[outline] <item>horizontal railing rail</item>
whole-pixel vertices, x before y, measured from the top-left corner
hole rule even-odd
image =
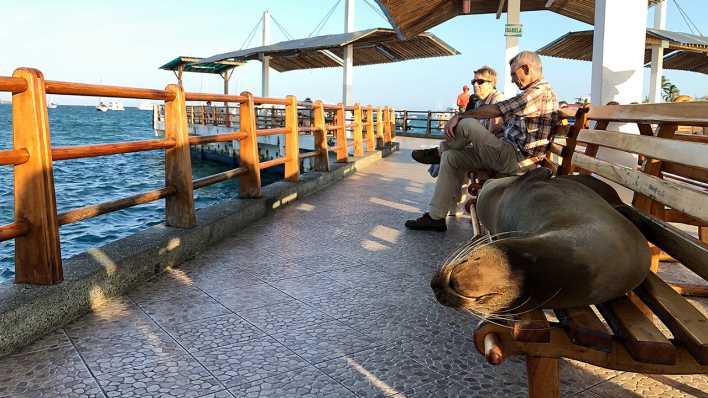
[[[301,173],[300,161],[312,158],[314,171],[329,171],[329,149],[335,151],[337,162],[349,162],[348,148],[352,146],[355,157],[391,142],[395,112],[391,108],[354,105],[326,104],[321,101],[299,101],[293,96],[282,98],[256,97],[246,91],[240,95],[185,93],[181,87],[172,84],[161,90],[45,80],[40,70],[19,67],[11,77],[0,77],[0,91],[13,93],[12,106],[23,117],[13,121],[13,149],[0,150],[0,165],[14,165],[15,221],[0,227],[0,241],[15,239],[15,283],[54,284],[63,280],[58,227],[138,205],[165,199],[165,222],[169,227],[188,228],[196,224],[193,190],[239,177],[239,196],[245,198],[261,196],[261,170],[283,165],[285,181],[297,182]],[[147,99],[165,101],[155,111],[156,118],[164,124],[164,139],[56,147],[50,147],[50,134],[46,104],[46,94]],[[53,172],[53,161],[125,154],[153,150],[165,150],[165,187],[97,204],[92,204],[57,213]],[[189,146],[239,141],[239,167],[193,180]],[[258,137],[281,135],[285,137],[285,155],[271,160],[260,161]],[[216,122],[231,127],[232,119],[238,118],[238,130],[214,135],[190,136],[188,126],[200,122]],[[301,133],[309,133],[315,136],[315,149],[301,153],[298,138]],[[211,101],[223,103],[223,107],[186,104],[195,101]],[[270,123],[258,123],[263,109],[270,109]],[[330,148],[327,141],[334,137],[336,144]],[[263,106],[271,105],[281,108],[256,108],[257,104]],[[333,137],[328,136],[328,131],[334,131]],[[347,112],[353,115],[346,120]],[[260,124],[272,127],[259,128]]]

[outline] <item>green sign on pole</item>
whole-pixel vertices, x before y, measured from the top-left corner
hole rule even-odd
[[[505,36],[517,37],[521,37],[522,35],[522,24],[505,24]]]

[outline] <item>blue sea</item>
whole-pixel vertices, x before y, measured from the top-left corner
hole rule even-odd
[[[58,212],[116,199],[159,188],[164,187],[164,150],[54,162],[54,175]],[[161,138],[156,136],[152,128],[152,112],[129,108],[124,111],[97,112],[93,107],[75,106],[60,106],[48,111],[52,146],[63,146],[120,142]],[[62,257],[66,258],[91,248],[116,240],[164,221],[164,199],[60,227],[60,233]],[[238,180],[231,180],[194,191],[197,209],[238,195]],[[13,221],[13,183],[11,166],[0,166],[0,226]],[[12,280],[14,273],[14,244],[12,240],[0,243],[0,283]],[[10,105],[0,103],[0,149],[12,149],[12,113]],[[193,177],[198,178],[230,169],[227,165],[206,161],[193,160]]]

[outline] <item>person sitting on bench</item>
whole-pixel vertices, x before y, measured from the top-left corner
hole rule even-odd
[[[502,175],[514,175],[525,171],[519,164],[528,157],[543,155],[547,149],[549,137],[559,119],[557,98],[550,84],[543,79],[541,60],[535,52],[522,51],[509,61],[512,80],[521,91],[517,96],[494,104],[485,105],[452,117],[445,127],[448,149],[440,154],[437,148],[414,151],[414,158],[434,159],[436,155],[440,157],[440,168],[429,210],[418,219],[406,221],[405,226],[411,229],[445,231],[447,227],[445,219],[451,207],[459,200],[461,188],[469,171],[482,170],[490,170]],[[488,130],[478,119],[490,119],[502,116],[503,122],[501,133],[497,136]]]

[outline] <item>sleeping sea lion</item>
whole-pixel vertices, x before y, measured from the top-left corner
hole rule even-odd
[[[537,168],[523,175],[490,180],[482,187],[477,203],[477,212],[480,222],[492,232],[489,238],[472,241],[456,251],[432,278],[431,285],[439,303],[459,309],[466,309],[483,316],[496,315],[506,317],[537,308],[560,309],[601,303],[621,296],[641,283],[649,272],[650,254],[646,240],[639,230],[613,207],[623,204],[614,189],[602,181],[589,176],[567,176],[551,178],[547,169]]]

